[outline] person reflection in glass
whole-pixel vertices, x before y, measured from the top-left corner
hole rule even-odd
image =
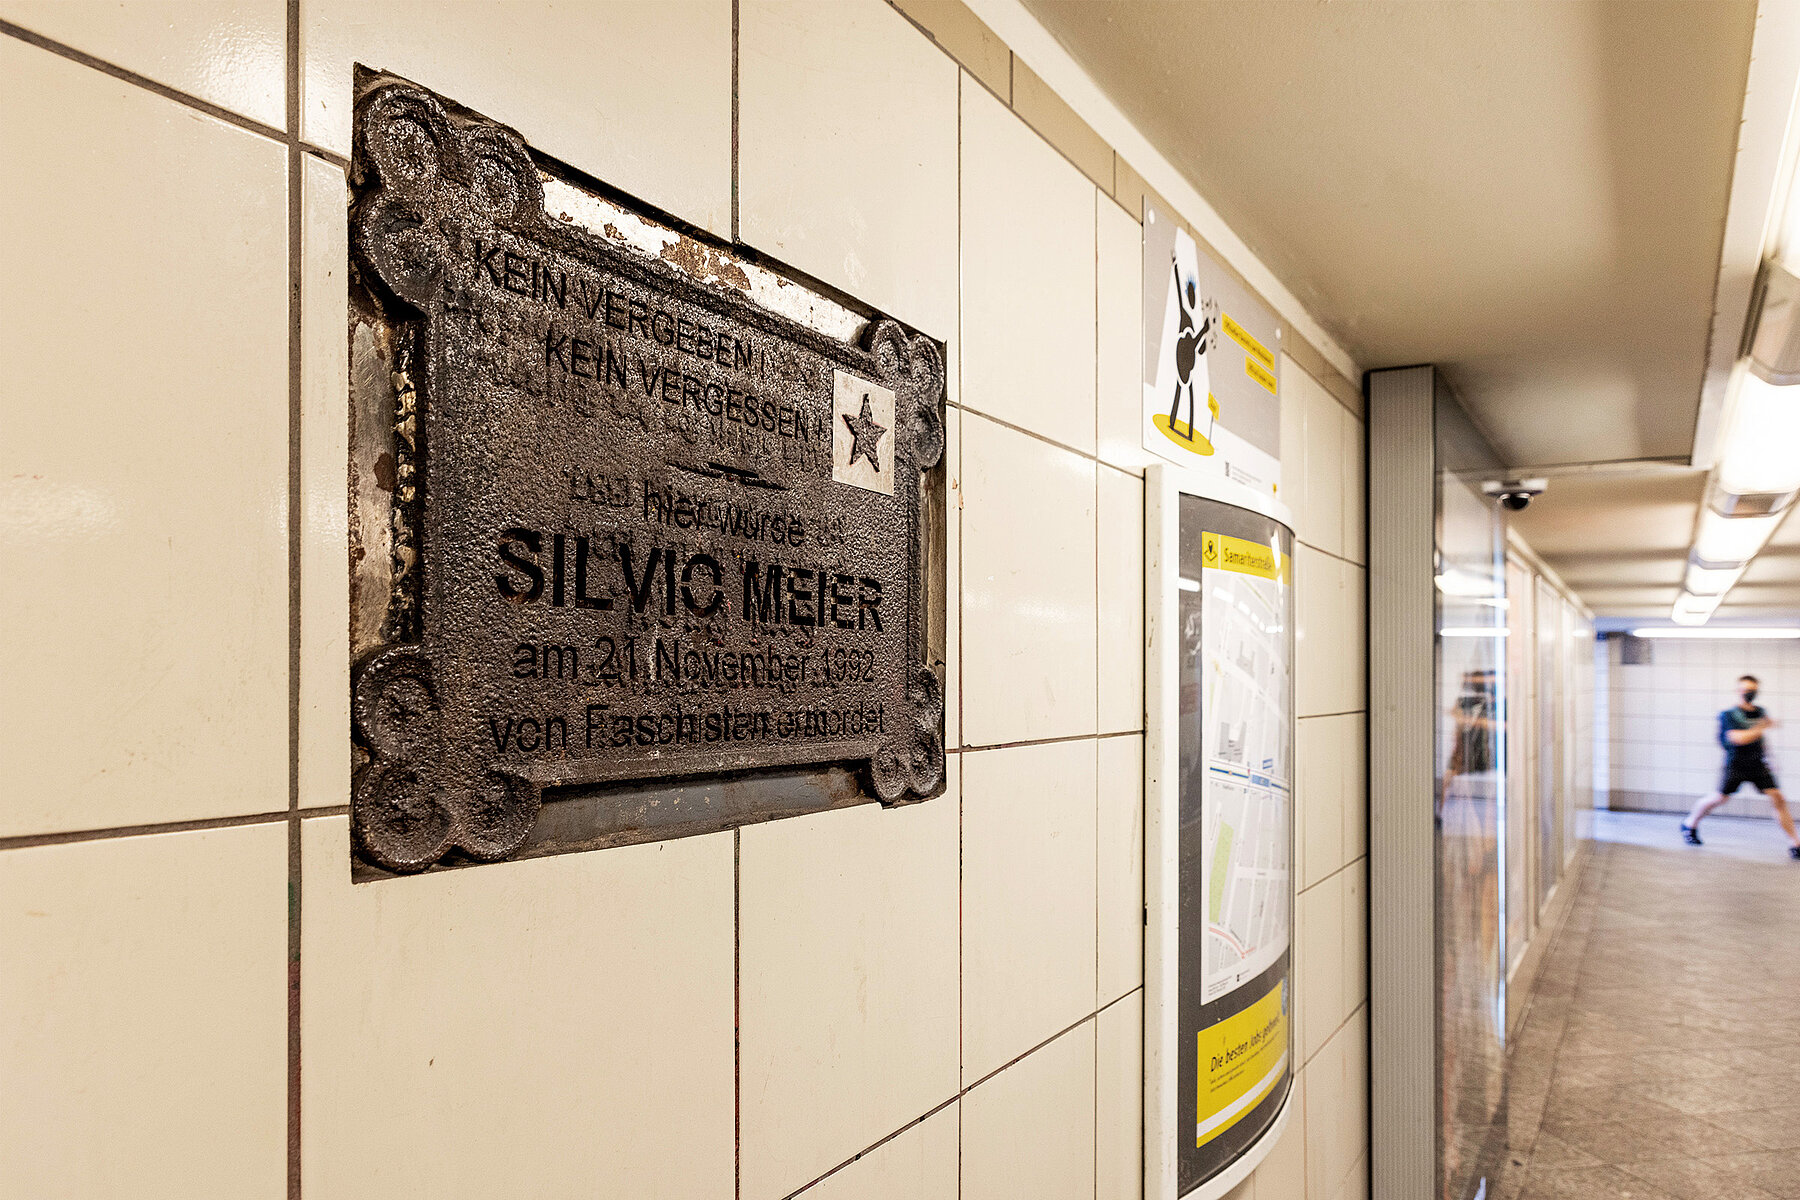
[[[1485,774],[1495,769],[1496,742],[1501,716],[1498,711],[1496,671],[1490,668],[1465,671],[1462,675],[1460,693],[1451,711],[1452,723],[1451,748],[1440,795],[1437,816],[1441,825],[1442,801],[1459,777]]]

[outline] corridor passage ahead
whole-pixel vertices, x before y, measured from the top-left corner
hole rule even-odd
[[[1792,950],[1800,913],[1800,865],[1789,860],[1773,822],[1732,819],[1707,822],[1704,848],[1681,846],[1674,816],[1598,812],[1593,852],[1566,926],[1554,944],[1515,1049],[1511,1072],[1509,1169],[1497,1192],[1501,1200],[1760,1200],[1764,1197],[1800,1197],[1800,985],[1800,957]]]

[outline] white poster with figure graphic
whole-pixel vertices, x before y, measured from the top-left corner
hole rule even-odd
[[[1169,217],[1146,203],[1144,211],[1144,346],[1142,444],[1146,450],[1181,467],[1217,474],[1268,495],[1278,495],[1280,479],[1280,324],[1276,315]]]

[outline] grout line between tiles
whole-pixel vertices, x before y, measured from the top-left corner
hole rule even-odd
[[[731,95],[730,238],[734,244],[740,241],[740,35],[740,0],[732,0],[731,18],[732,22]]]
[[[948,405],[959,410],[965,417],[974,416],[1008,430],[1033,439],[1083,459],[1096,465],[1109,468],[1133,479],[1143,479],[1140,474],[1103,459],[1096,453],[1087,451],[970,406],[964,400],[959,386],[957,401]],[[1317,546],[1295,534],[1295,542],[1321,555],[1361,570],[1367,570],[1367,563]]]
[[[0,18],[0,34],[18,40],[82,66],[93,69],[120,81],[142,89],[259,136],[285,144],[289,141],[287,133],[193,95],[168,86]],[[294,123],[296,106],[290,106],[289,123]]]
[[[302,141],[298,143],[302,152],[330,163],[338,167],[348,173],[350,169],[350,159],[336,152]]]
[[[964,646],[966,639],[963,596],[965,590],[964,551],[966,530],[963,518],[966,489],[962,454],[966,429],[965,416],[958,408],[955,477],[957,492],[956,522],[957,536],[957,739],[959,750],[966,738],[964,702]],[[961,758],[957,764],[958,883],[957,902],[957,1082],[960,1086],[965,1057],[964,904],[964,817],[967,799],[966,775]],[[961,348],[964,315],[963,292],[963,86],[970,73],[959,67],[957,75],[956,119],[956,193],[957,363],[956,398],[960,402],[963,392],[962,365],[964,358]],[[956,1194],[961,1199],[963,1175],[963,1109],[957,1105]]]
[[[887,0],[888,6],[957,66],[960,75],[968,76],[998,101],[1016,119],[1086,178],[1092,179],[1072,158],[1021,115],[1013,105],[1012,97],[1014,90],[1013,74],[1017,56],[1002,39],[1001,44],[1007,52],[1007,95],[1003,96],[979,77],[928,28],[893,0]],[[1133,220],[1141,225],[1143,213],[1131,209],[1117,196],[1120,152],[1102,137],[1113,157],[1113,184],[1110,190],[1095,184],[1097,191],[1115,204]],[[1289,361],[1333,396],[1334,400],[1359,421],[1366,422],[1366,416],[1354,409],[1314,374],[1289,355]],[[1360,390],[1362,382],[1340,375],[1345,383]],[[1252,286],[1251,292],[1261,298],[1263,294]],[[1186,222],[1179,211],[1173,215]],[[1314,346],[1314,353],[1323,357]]]
[[[732,829],[733,847],[733,1042],[734,1196],[742,1200],[743,1182],[742,981],[742,918],[741,825]],[[731,0],[731,120],[729,223],[730,240],[734,245],[740,243],[740,100],[741,0]]]
[[[969,1095],[972,1091],[1068,1034],[1090,1023],[1097,1023],[1099,1017],[1114,1006],[1143,991],[1141,983],[1023,1052],[972,1083],[962,1087],[953,1095],[947,1098],[786,1195],[783,1200],[791,1200],[841,1171]],[[959,1197],[961,1185],[961,1111],[959,1107],[958,1158],[959,1167],[958,1178]]]
[[[743,1100],[742,1091],[742,1031],[741,968],[742,961],[741,878],[741,826],[733,829],[733,994],[734,1038],[734,1195],[742,1197]]]
[[[994,744],[964,745],[946,753],[964,754],[1016,748],[1062,744],[1075,742],[1094,741],[1141,736],[1144,731],[1139,729],[1092,734],[1082,734],[1030,739]]]
[[[146,824],[5,837],[0,839],[0,852],[49,846],[173,833],[202,831],[262,824],[284,823],[294,816],[308,818],[348,814],[347,806],[294,810],[287,809],[262,813]]]
[[[302,859],[300,773],[301,676],[303,621],[301,597],[303,501],[302,474],[303,349],[302,326],[304,235],[303,157],[300,143],[299,0],[287,0],[285,7],[285,99],[289,297],[288,350],[289,454],[288,458],[289,680],[288,881],[287,1111],[286,1134],[287,1200],[302,1200],[302,1034],[301,1023]]]
[[[1037,432],[974,408],[962,402],[961,390],[959,387],[959,401],[953,407],[958,408],[966,417],[971,415],[976,416],[1001,427],[1034,439],[1097,464],[1103,463],[1095,453],[1080,449]]]
[[[1098,718],[1102,711],[1104,664],[1101,660],[1102,633],[1101,624],[1101,568],[1099,552],[1102,537],[1101,520],[1101,474],[1095,470],[1093,479],[1094,583],[1095,710]],[[1094,192],[1092,287],[1094,302],[1094,365],[1093,388],[1094,441],[1097,450],[1100,444],[1100,424],[1101,298],[1099,292],[1100,188]],[[1102,920],[1099,885],[1101,869],[1099,825],[1101,777],[1096,769],[1093,813],[1095,828],[1094,854],[1095,884],[1093,899],[1096,935],[1094,946],[1094,965],[1097,997],[1101,978],[1100,932]],[[1091,1093],[1092,1135],[1096,1150],[1093,1156],[1093,1186],[1095,1196],[1099,1194],[1100,1168],[1098,1150],[1100,1126],[1099,1047],[1096,1034]]]

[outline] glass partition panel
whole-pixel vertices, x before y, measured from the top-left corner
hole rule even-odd
[[[1505,807],[1505,891],[1507,970],[1509,978],[1522,959],[1535,926],[1530,875],[1532,825],[1529,818],[1530,773],[1527,750],[1531,741],[1526,723],[1530,722],[1529,673],[1531,572],[1522,562],[1509,561],[1506,568],[1507,609],[1506,692],[1505,724],[1508,750],[1506,772],[1508,802]]]
[[[1537,584],[1535,629],[1537,684],[1537,804],[1539,841],[1537,858],[1538,910],[1542,912],[1561,877],[1564,840],[1562,766],[1565,747],[1561,724],[1568,691],[1564,685],[1560,611],[1564,601],[1549,585],[1540,579]]]
[[[1438,715],[1436,820],[1437,838],[1437,955],[1439,979],[1439,1155],[1441,1194],[1446,1200],[1471,1200],[1483,1192],[1504,1144],[1504,978],[1503,813],[1506,773],[1506,600],[1503,528],[1494,502],[1480,491],[1481,478],[1492,463],[1471,459],[1468,423],[1454,403],[1440,402],[1437,550]]]

